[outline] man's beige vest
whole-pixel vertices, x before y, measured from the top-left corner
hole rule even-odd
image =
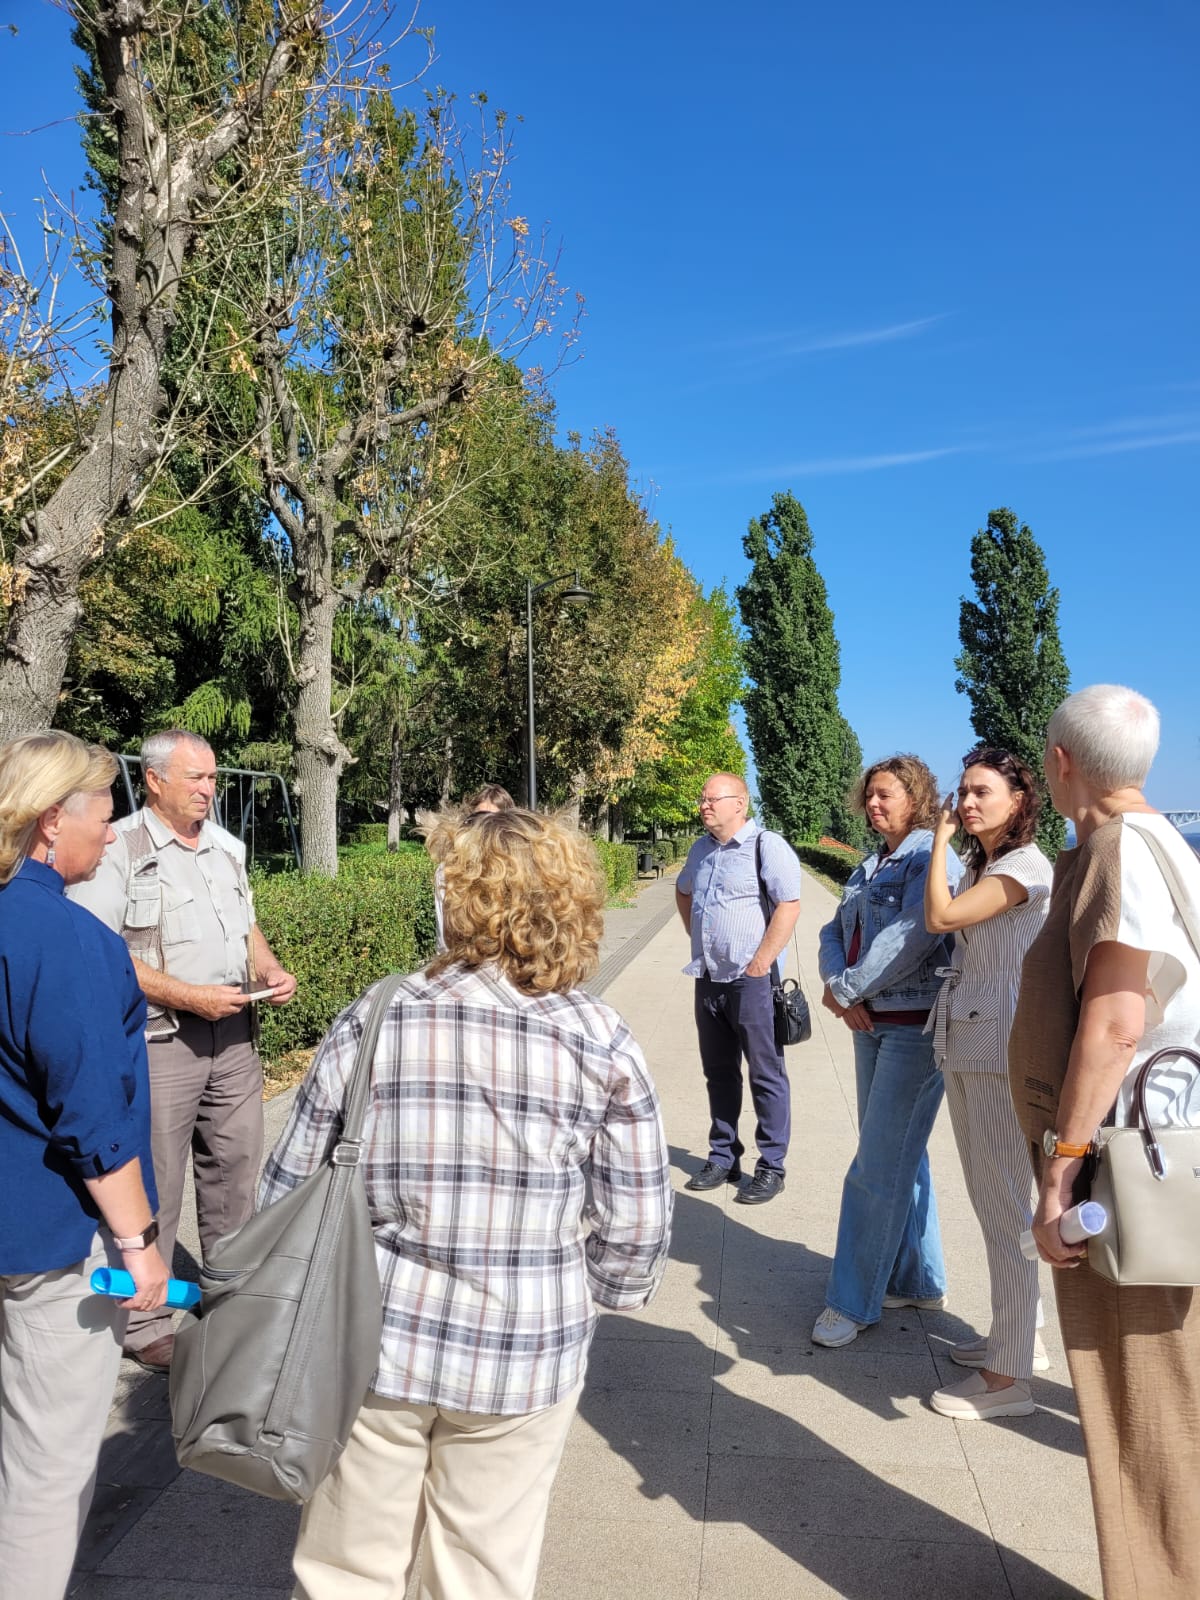
[[[162,897],[158,858],[158,849],[144,820],[139,820],[134,826],[124,831],[129,857],[124,918],[121,934],[131,954],[148,966],[166,973],[162,936]],[[178,1032],[179,1020],[175,1011],[147,999],[147,1023],[145,1034],[147,1041],[168,1039]],[[244,872],[243,862],[219,843],[215,844],[240,874]],[[252,940],[247,938],[247,975],[253,977]]]

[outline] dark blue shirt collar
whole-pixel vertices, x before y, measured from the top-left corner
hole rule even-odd
[[[56,869],[41,862],[26,857],[14,877],[22,877],[37,883],[52,892],[64,894],[66,885],[64,879]]]

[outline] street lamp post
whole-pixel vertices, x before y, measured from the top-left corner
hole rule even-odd
[[[528,807],[532,811],[537,809],[537,786],[535,728],[533,632],[533,600],[536,595],[568,579],[573,580],[561,597],[565,603],[578,606],[585,605],[595,598],[594,594],[581,587],[579,571],[574,569],[535,585],[527,579],[526,588],[527,673],[527,717]]]

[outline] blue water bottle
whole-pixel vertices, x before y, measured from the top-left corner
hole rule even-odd
[[[137,1291],[131,1274],[123,1269],[99,1268],[91,1274],[90,1285],[93,1292],[122,1299],[131,1298]],[[167,1307],[179,1309],[189,1309],[199,1304],[201,1297],[199,1285],[189,1281],[172,1278],[168,1280]]]

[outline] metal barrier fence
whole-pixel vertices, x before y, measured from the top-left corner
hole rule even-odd
[[[212,810],[213,820],[242,841],[246,849],[247,866],[252,865],[257,849],[278,853],[280,839],[284,851],[290,850],[299,869],[301,865],[301,855],[287,785],[280,773],[218,766],[216,791]],[[139,808],[134,779],[140,783],[141,762],[138,756],[119,755],[118,760],[129,814]],[[273,804],[275,784],[279,789],[281,807]],[[265,796],[258,791],[265,785]]]

